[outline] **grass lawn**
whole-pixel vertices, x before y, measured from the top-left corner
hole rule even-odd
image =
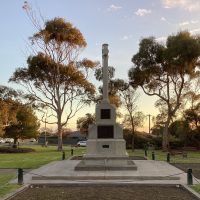
[[[0,174],[0,197],[1,197],[7,194],[8,193],[13,191],[19,188],[20,186],[16,184],[9,184],[8,182],[12,179],[16,178],[16,174],[12,174],[11,173],[7,174]]]
[[[200,193],[200,184],[196,185],[191,187],[197,192]]]
[[[175,155],[170,157],[170,162],[173,163],[200,163],[200,151],[196,152],[189,151],[191,152],[187,152],[187,158],[183,158],[183,155]],[[155,155],[155,160],[166,161],[167,159],[167,152],[164,152],[161,150],[149,150],[148,153],[147,157],[151,160],[152,158],[152,152],[154,151]],[[132,150],[128,150],[129,155],[136,156],[144,156],[144,150],[139,149],[141,150],[136,149],[133,153]]]
[[[0,168],[37,168],[52,161],[59,160],[63,159],[62,158],[62,152],[58,152],[56,146],[40,147],[42,146],[37,145],[33,145],[31,146],[27,146],[25,147],[30,147],[36,150],[36,152],[26,153],[14,153],[4,154],[0,154]],[[74,148],[74,155],[80,155],[84,153],[85,152],[85,148],[79,148]],[[70,157],[71,155],[71,147],[69,146],[64,146],[64,150],[66,153],[66,159]]]

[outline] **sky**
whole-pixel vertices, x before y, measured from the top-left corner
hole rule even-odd
[[[115,78],[128,79],[127,72],[133,65],[131,61],[132,56],[137,53],[139,42],[142,38],[153,36],[160,42],[164,42],[168,36],[182,30],[187,30],[194,34],[200,34],[200,0],[30,0],[28,2],[36,12],[40,11],[43,17],[47,20],[56,17],[61,17],[70,22],[81,31],[87,42],[87,48],[82,52],[81,57],[86,57],[94,60],[101,61],[101,47],[103,43],[109,43],[109,65],[116,68]],[[20,0],[0,0],[0,84],[17,88],[18,86],[8,83],[8,80],[12,75],[16,68],[26,66],[26,61],[29,54],[27,46],[28,38],[33,35],[36,31],[22,8],[24,1]],[[139,89],[140,97],[138,103],[138,110],[143,111],[146,115],[150,114],[155,115],[159,112],[154,107],[155,98],[146,96]],[[70,122],[69,127],[75,129],[76,125],[76,119],[88,112],[88,108],[85,108]],[[94,114],[95,107],[91,105],[90,111]],[[147,118],[144,127],[147,127]],[[91,76],[91,82],[95,79]]]

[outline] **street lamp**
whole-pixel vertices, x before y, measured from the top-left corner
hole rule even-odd
[[[150,135],[151,127],[151,121],[150,120],[152,115],[148,114],[150,115],[146,115],[149,117],[149,133]]]

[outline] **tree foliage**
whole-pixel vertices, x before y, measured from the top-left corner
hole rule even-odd
[[[200,135],[200,103],[198,104],[192,109],[187,109],[184,114],[184,117],[186,121],[187,121],[191,128],[191,129],[197,131]]]
[[[77,123],[77,129],[83,134],[89,135],[88,134],[89,125],[93,124],[95,121],[95,116],[89,113],[85,114],[85,115],[86,116],[78,118]]]
[[[58,134],[58,149],[62,150],[62,129],[67,126],[69,120],[74,117],[77,112],[86,104],[90,103],[91,97],[95,92],[95,88],[93,84],[88,81],[88,70],[93,69],[96,65],[96,63],[87,59],[78,60],[79,53],[86,47],[86,42],[80,31],[70,23],[61,18],[56,18],[46,21],[43,27],[30,38],[34,50],[34,54],[30,56],[27,61],[27,67],[17,69],[11,78],[10,81],[23,85],[28,93],[27,97],[34,102],[39,107],[47,106],[52,111],[54,118],[51,123],[57,124]]]
[[[20,91],[17,91],[11,88],[1,85],[0,88],[0,135],[3,136],[4,132],[4,128],[10,124],[11,122],[15,122],[16,120],[16,113],[19,106],[19,100],[21,93]]]
[[[167,38],[166,46],[157,42],[155,38],[151,37],[142,39],[140,43],[138,53],[133,56],[132,61],[135,65],[129,71],[129,77],[132,87],[141,87],[144,93],[150,96],[156,96],[165,104],[167,111],[167,118],[165,122],[165,126],[163,134],[163,149],[167,149],[169,146],[169,137],[168,128],[171,121],[173,117],[174,117],[182,102],[182,98],[185,92],[184,90],[188,84],[188,80],[193,78],[199,65],[200,47],[200,42],[199,38],[193,36],[188,32],[181,32],[176,35],[172,35]]]
[[[109,91],[109,99],[110,103],[116,106],[117,108],[120,107],[122,102],[121,103],[120,95],[118,93],[121,88],[124,81],[120,79],[116,79],[114,78],[115,74],[115,68],[111,66],[108,66],[108,70],[109,84],[108,83]],[[102,68],[97,68],[95,71],[95,76],[96,80],[100,81],[103,80],[103,72]],[[99,95],[96,96],[94,100],[95,102],[99,102],[102,99],[103,89],[101,85],[99,88]]]
[[[5,132],[4,137],[11,138],[15,139],[14,140],[14,147],[16,147],[16,143],[18,139],[22,139],[35,138],[37,137],[38,133],[39,124],[36,116],[33,111],[30,107],[25,105],[19,104],[18,107],[16,114],[16,119],[15,121],[10,123],[9,125],[5,127]]]

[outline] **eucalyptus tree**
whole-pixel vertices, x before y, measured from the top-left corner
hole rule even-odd
[[[16,112],[18,108],[19,103],[19,99],[21,95],[21,92],[13,89],[6,86],[0,85],[0,135],[3,136],[4,132],[4,128],[10,124],[12,122],[16,121]]]
[[[117,108],[121,106],[121,102],[120,97],[118,93],[118,84],[116,84],[118,81],[119,80],[114,78],[115,74],[115,68],[111,66],[108,66],[108,71],[109,83],[108,88],[109,86],[109,97],[110,103],[116,106]],[[96,80],[101,81],[103,80],[103,73],[102,68],[99,64],[99,66],[95,71],[95,76]],[[102,98],[103,90],[102,86],[99,86],[98,91],[99,89],[99,94],[94,98],[94,102],[98,103]]]
[[[37,117],[34,112],[32,108],[28,105],[18,103],[18,108],[16,112],[16,120],[11,122],[8,126],[5,127],[5,132],[4,137],[9,138],[13,138],[14,140],[13,147],[16,148],[18,139],[25,139],[36,138],[38,135],[39,123]]]
[[[34,102],[38,106],[42,107],[44,106],[49,108],[52,112],[53,118],[51,124],[57,124],[58,136],[58,150],[62,150],[62,133],[63,127],[66,127],[70,119],[86,104],[90,103],[90,98],[95,92],[95,87],[88,79],[88,71],[96,66],[96,63],[86,59],[79,60],[79,53],[85,48],[87,44],[81,32],[69,22],[68,22],[61,18],[54,18],[54,19],[46,21],[43,27],[39,28],[37,32],[30,38],[32,45],[33,50],[34,48],[33,54],[28,57],[27,62],[27,67],[17,68],[10,80],[11,81],[20,84],[24,87],[27,93],[27,97]]]
[[[164,128],[163,135],[163,143],[162,141],[163,150],[167,150],[169,147],[169,130],[168,132],[169,125],[173,117],[174,117],[182,102],[182,98],[185,92],[184,89],[187,88],[187,82],[192,79],[199,65],[200,47],[200,38],[196,36],[192,36],[189,32],[179,32],[178,34],[169,36],[167,40],[165,45],[158,42],[155,38],[151,37],[142,39],[139,45],[139,51],[133,56],[132,61],[134,63],[134,67],[131,68],[128,73],[131,84],[134,87],[140,87],[144,93],[150,96],[156,96],[165,104],[167,115]]]
[[[134,141],[136,129],[139,127],[142,127],[143,122],[145,117],[143,113],[139,111],[138,110],[137,102],[139,97],[139,95],[136,90],[132,87],[131,87],[129,83],[125,82],[126,81],[119,79],[117,79],[113,82],[114,88],[116,88],[118,92],[116,93],[119,95],[121,102],[121,107],[124,109],[125,113],[124,112],[123,126],[131,131],[132,137],[132,150],[134,150]]]
[[[86,135],[88,135],[89,124],[90,125],[92,125],[95,121],[95,115],[90,113],[89,113],[85,114],[85,115],[86,116],[78,118],[77,123],[77,129],[81,131],[80,132]]]

